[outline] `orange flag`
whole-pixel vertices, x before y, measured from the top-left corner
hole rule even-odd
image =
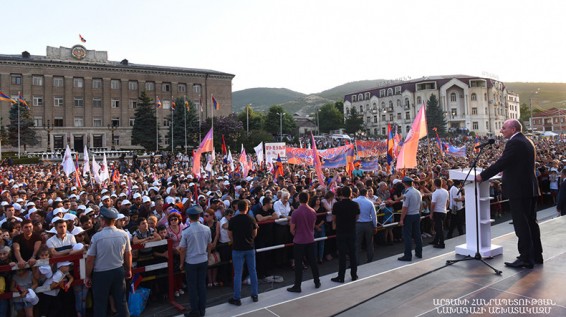
[[[399,153],[397,160],[397,169],[411,168],[415,168],[417,165],[417,159],[416,161],[419,140],[427,135],[427,127],[425,111],[425,105],[423,104],[420,109],[412,125],[411,129],[406,137],[405,141]]]
[[[200,178],[200,173],[201,161],[200,163],[201,157],[201,152],[198,150],[194,150],[193,153],[193,162],[192,173],[195,178]]]
[[[322,169],[322,166],[318,152],[316,147],[316,143],[313,135],[311,132],[312,153],[313,152],[312,157],[313,155],[313,161],[319,184],[325,186]]]
[[[213,129],[211,128],[207,134],[206,134],[201,143],[199,146],[198,151],[201,153],[212,152],[213,150]]]

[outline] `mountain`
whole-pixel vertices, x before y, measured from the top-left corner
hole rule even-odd
[[[284,88],[252,88],[233,92],[232,97],[233,107],[233,111],[237,113],[243,110],[246,105],[251,103],[254,110],[260,111],[265,110],[274,105],[278,105],[290,101],[298,99],[305,96],[305,94],[297,92]]]
[[[532,97],[532,103],[533,109],[546,110],[554,107],[566,109],[566,83],[542,83],[520,82],[507,82],[504,83],[508,90],[518,93],[520,98],[520,103],[529,106]],[[534,93],[537,91],[538,89],[538,93]]]
[[[371,89],[377,87],[380,83],[384,81],[383,79],[377,79],[375,80],[363,80],[359,81],[351,82],[329,89],[316,94],[317,95],[327,99],[338,101],[342,101],[345,95],[355,92]]]

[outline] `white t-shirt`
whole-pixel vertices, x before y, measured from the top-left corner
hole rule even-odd
[[[229,222],[229,220],[225,217],[223,217],[220,221],[220,235],[219,242],[222,243],[226,243],[230,242],[230,239],[228,235],[228,230],[223,228],[223,225]]]
[[[447,202],[449,198],[449,194],[448,191],[443,188],[437,188],[432,194],[432,198],[431,202],[436,204],[435,205],[434,210],[431,211],[433,212],[446,213],[446,208]]]
[[[453,200],[456,198],[461,198],[462,195],[460,193],[459,195],[457,194],[459,190],[458,187],[454,186],[453,185],[450,189],[450,207],[454,212],[463,208],[463,202]]]

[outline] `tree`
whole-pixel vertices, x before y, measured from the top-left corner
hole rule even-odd
[[[527,103],[522,103],[520,106],[520,117],[519,119],[524,127],[526,127],[525,123],[529,123],[529,120],[531,116],[530,113],[530,108]]]
[[[428,135],[432,136],[436,135],[432,128],[436,128],[439,135],[446,135],[446,129],[447,123],[444,112],[442,110],[439,105],[436,95],[432,94],[427,102],[426,115],[427,124],[428,130]]]
[[[157,122],[155,104],[151,98],[147,95],[145,91],[142,91],[135,111],[135,117],[134,124],[132,131],[131,141],[132,145],[140,145],[147,151],[152,151],[156,149],[156,135],[157,129],[156,124]]]
[[[2,144],[8,144],[9,142],[9,137],[8,132],[3,124],[3,117],[0,117],[0,140]]]
[[[177,148],[179,147],[184,148],[185,144],[185,132],[186,134],[187,146],[191,145],[195,147],[198,146],[198,114],[194,105],[194,104],[184,98],[177,98],[175,101],[176,106],[175,108],[168,117],[172,123],[172,127],[169,128],[166,136],[167,140],[171,140],[171,129],[175,130],[174,131],[173,147]]]
[[[279,105],[275,105],[270,107],[266,116],[263,128],[274,136],[279,136],[280,132],[280,127],[282,124],[282,134],[292,134],[296,127],[296,124],[292,116],[288,113]],[[280,114],[284,114],[281,118]]]
[[[34,124],[33,120],[31,116],[31,112],[29,108],[16,102],[9,110],[10,124],[8,127],[9,144],[15,147],[18,147],[18,139],[20,144],[24,146],[24,151],[26,151],[28,145],[33,146],[37,145],[39,141],[33,128]],[[19,131],[17,130],[19,125]]]
[[[319,125],[319,133],[328,133],[329,131],[338,129],[344,127],[344,117],[343,112],[339,111],[337,106],[338,102],[334,104],[328,103],[321,107],[319,113],[318,112],[319,117],[318,121]]]
[[[363,122],[363,118],[362,114],[357,112],[356,107],[352,107],[350,113],[350,115],[346,118],[345,123],[345,129],[348,134],[353,134],[357,132],[357,131],[364,130]]]
[[[238,119],[242,122],[244,130],[247,130],[247,125],[249,122],[249,128],[250,132],[253,130],[258,130],[262,129],[263,123],[265,119],[265,115],[259,112],[254,111],[254,109],[248,103],[244,108],[238,115]]]

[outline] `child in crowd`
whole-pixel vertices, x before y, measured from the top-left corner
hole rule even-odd
[[[4,266],[7,265],[11,266],[15,266],[17,263],[10,261],[10,247],[6,246],[2,246],[0,249],[0,266]],[[10,285],[10,281],[11,271],[2,271],[0,274],[0,295],[6,291],[6,286]],[[5,317],[9,316],[9,299],[0,299],[0,317]]]
[[[20,269],[12,276],[11,287],[11,292],[19,292],[20,296],[12,299],[15,310],[20,314],[23,311],[26,317],[33,317],[33,304],[25,300],[24,299],[27,294],[29,289],[35,289],[37,286],[37,281],[34,277],[30,269]]]
[[[37,289],[44,291],[40,295],[40,316],[54,317],[62,315],[64,302],[62,299],[60,292],[62,290],[67,293],[74,279],[72,275],[69,273],[71,262],[59,262],[57,265],[58,270],[53,274],[50,266],[40,266],[41,273],[47,277],[43,286]]]

